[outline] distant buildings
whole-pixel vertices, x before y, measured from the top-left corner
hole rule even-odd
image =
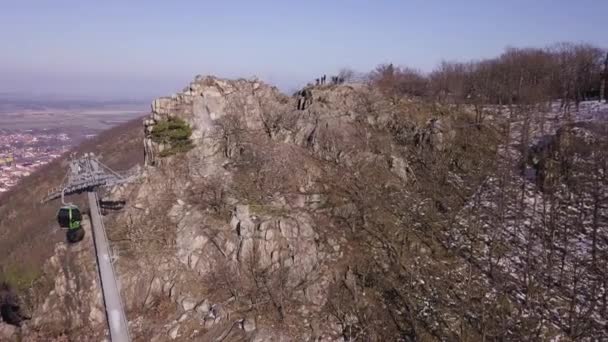
[[[55,159],[68,150],[73,144],[72,139],[65,133],[35,132],[31,130],[16,132],[8,132],[0,131],[0,150],[0,193],[7,191],[18,183],[21,178],[28,176],[37,169]]]

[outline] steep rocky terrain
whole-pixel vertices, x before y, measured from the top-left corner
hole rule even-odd
[[[593,264],[585,273],[596,280],[588,297],[577,301],[585,313],[573,308],[567,280],[538,289],[530,287],[531,269],[510,262],[525,255],[529,266],[536,257],[536,242],[553,240],[524,238],[538,231],[521,214],[515,218],[521,232],[510,234],[512,212],[529,213],[520,203],[528,201],[526,187],[541,187],[514,163],[503,162],[505,152],[532,154],[526,147],[536,141],[531,138],[521,143],[521,118],[505,115],[499,110],[481,126],[466,109],[384,96],[374,87],[360,83],[312,87],[313,103],[304,110],[296,110],[297,98],[283,95],[275,88],[256,80],[227,80],[199,76],[179,94],[153,101],[151,116],[138,128],[146,134],[139,148],[146,156],[137,182],[109,190],[105,198],[128,200],[125,209],[105,215],[132,336],[136,341],[215,341],[445,340],[520,339],[531,336],[544,340],[557,337],[602,337],[601,327],[606,317],[606,286]],[[90,238],[73,247],[57,242],[27,298],[33,319],[17,332],[26,340],[97,340],[106,333]],[[191,128],[190,145],[177,151],[168,141],[159,142],[154,132],[182,121]],[[605,263],[605,217],[599,203],[596,220],[585,233],[594,234],[593,257]],[[503,217],[484,224],[487,214],[501,202]],[[495,191],[497,182],[507,196],[499,202]],[[576,325],[580,317],[593,317],[585,327]],[[562,270],[573,265],[562,260]],[[104,156],[112,155],[112,148],[105,149]],[[530,215],[540,217],[536,208]]]

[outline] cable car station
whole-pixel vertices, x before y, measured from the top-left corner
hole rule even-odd
[[[68,230],[66,234],[68,242],[73,243],[81,241],[85,234],[81,224],[82,216],[79,207],[71,203],[66,203],[65,196],[78,193],[87,192],[97,262],[102,288],[110,337],[113,342],[126,342],[130,341],[128,329],[128,324],[122,303],[114,269],[108,241],[103,223],[100,207],[100,202],[96,191],[97,187],[108,187],[126,183],[134,180],[135,176],[129,176],[116,172],[100,162],[93,153],[86,153],[80,158],[72,158],[69,164],[69,170],[60,186],[49,191],[43,202],[47,202],[60,197],[62,204],[57,214],[57,220],[61,228]]]

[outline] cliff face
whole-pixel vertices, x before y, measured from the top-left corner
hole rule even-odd
[[[134,335],[157,339],[208,340],[213,336],[230,334],[233,341],[242,338],[254,340],[307,340],[344,338],[344,332],[359,319],[329,301],[336,287],[364,293],[355,283],[352,267],[359,255],[365,255],[366,263],[381,256],[369,249],[360,250],[361,232],[356,227],[366,215],[377,215],[366,201],[354,204],[349,196],[366,197],[366,182],[406,189],[417,180],[406,158],[404,146],[421,153],[440,151],[454,138],[449,119],[431,120],[427,113],[400,109],[367,85],[347,85],[311,88],[313,102],[304,110],[296,110],[298,98],[284,96],[277,89],[257,81],[234,81],[197,77],[182,93],[153,101],[151,116],[144,121],[146,166],[141,183],[117,190],[115,195],[129,198],[130,208],[116,217],[111,229],[122,239],[119,270]],[[184,120],[192,129],[193,148],[186,153],[167,157],[160,157],[170,146],[153,140],[154,127],[175,118]],[[365,308],[367,299],[358,294],[353,300]]]
[[[601,337],[602,297],[606,290],[598,271],[605,259],[605,214],[595,189],[606,189],[605,178],[588,177],[571,162],[595,169],[605,161],[605,132],[583,131],[599,137],[581,147],[594,153],[579,153],[577,130],[547,130],[543,120],[530,123],[497,111],[481,125],[465,110],[411,100],[387,98],[368,85],[350,84],[314,87],[304,93],[313,97],[304,110],[297,109],[298,95],[290,97],[257,80],[228,80],[198,76],[182,93],[153,101],[151,115],[143,121],[144,139],[138,147],[146,156],[137,182],[110,189],[105,198],[127,200],[125,209],[105,215],[132,337],[137,341],[202,340],[246,341],[415,340],[483,339],[573,336],[577,316],[569,296],[582,288],[596,296],[577,303],[591,309],[585,337]],[[89,233],[85,241],[73,247],[57,244],[30,299],[34,319],[17,332],[2,326],[2,334],[33,340],[97,340],[106,334]],[[584,271],[586,282],[569,284],[567,276],[557,288],[553,279],[563,279],[557,266],[561,254],[563,269],[573,268],[577,260],[594,260]],[[593,249],[568,253],[569,227],[578,222],[588,225],[576,236],[593,242]],[[588,202],[576,215],[562,216],[551,227],[546,220],[577,196]],[[165,135],[179,139],[190,133],[187,148],[175,149],[170,140],[157,139],[159,129],[177,128]],[[536,131],[557,135],[551,144],[527,150],[524,143],[537,143]],[[552,266],[535,275],[534,260],[547,257],[553,260]],[[539,209],[552,188],[555,203]],[[526,168],[527,157],[538,173],[534,177]],[[529,277],[536,277],[538,286],[530,289]],[[586,186],[566,186],[574,180]],[[563,158],[571,149],[574,159]],[[112,157],[111,148],[103,154]]]
[[[54,253],[45,264],[43,278],[52,281],[44,285],[44,289],[38,288],[38,302],[31,312],[32,319],[20,332],[24,341],[37,341],[46,339],[52,336],[61,340],[76,336],[81,340],[102,340],[105,336],[105,314],[101,289],[98,278],[93,241],[88,217],[84,216],[83,221],[83,227],[87,232],[84,239],[80,243],[72,245],[60,243],[55,246]]]
[[[228,333],[263,340],[269,337],[299,339],[333,331],[335,324],[318,313],[327,302],[328,287],[334,276],[333,267],[343,256],[339,242],[339,234],[328,240],[326,230],[332,230],[315,212],[321,210],[326,200],[324,187],[319,181],[323,173],[318,160],[355,160],[355,155],[365,151],[343,150],[333,139],[347,139],[361,107],[357,93],[369,90],[355,88],[316,90],[319,101],[303,112],[296,110],[295,99],[282,95],[277,89],[256,81],[228,81],[209,77],[196,79],[183,93],[153,101],[151,117],[144,122],[147,135],[144,142],[147,164],[141,184],[122,189],[115,194],[128,197],[132,207],[116,218],[115,230],[126,224],[123,234],[130,243],[124,245],[125,253],[134,257],[119,259],[119,273],[126,275],[121,280],[132,322],[141,322],[142,326],[133,325],[135,333],[158,338],[205,339],[216,334]],[[151,134],[157,124],[175,117],[185,120],[192,128],[193,149],[185,154],[161,158],[162,151],[168,147],[153,141]],[[322,99],[322,92],[330,93],[336,99]],[[151,319],[150,312],[157,311],[162,316]],[[332,94],[337,91],[351,96]]]
[[[137,340],[253,340],[330,340],[346,338],[361,321],[357,310],[368,311],[365,316],[383,308],[373,291],[367,295],[356,279],[359,266],[370,267],[370,260],[379,260],[379,266],[387,267],[380,254],[365,246],[371,242],[359,227],[379,210],[369,204],[377,199],[379,189],[412,186],[417,180],[406,153],[434,154],[455,138],[450,129],[450,119],[430,120],[428,113],[400,108],[367,85],[344,85],[311,88],[313,102],[304,110],[296,110],[298,98],[285,96],[275,88],[255,80],[224,80],[211,77],[197,77],[183,92],[153,101],[151,115],[143,121],[145,165],[137,182],[115,188],[105,194],[108,199],[127,199],[127,208],[104,218],[117,261],[117,271],[132,335]],[[104,335],[105,325],[89,232],[83,243],[70,247],[60,243],[44,266],[46,282],[38,285],[33,303],[35,319],[19,331],[27,340],[74,338],[93,341]],[[153,139],[154,128],[175,118],[191,126],[191,149],[184,153],[163,155],[171,146]],[[388,319],[379,310],[374,321]]]

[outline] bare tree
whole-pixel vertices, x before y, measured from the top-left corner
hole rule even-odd
[[[392,98],[393,102],[397,102],[398,99],[406,95],[411,96],[423,96],[427,95],[428,89],[428,79],[423,73],[415,69],[405,67],[403,68],[397,67],[392,64],[383,64],[378,66],[375,70],[370,73],[369,77],[372,83],[376,85],[379,89]]]
[[[607,52],[605,57],[603,69],[601,77],[600,92],[600,102],[604,99],[607,104],[608,102],[608,52]]]
[[[344,80],[345,82],[349,82],[353,81],[356,75],[355,71],[349,68],[343,68],[339,71],[338,76],[338,78]]]

